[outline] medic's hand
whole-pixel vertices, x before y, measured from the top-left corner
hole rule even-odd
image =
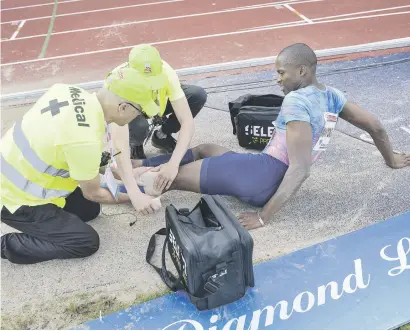
[[[164,190],[168,190],[175,179],[178,173],[179,167],[178,165],[174,165],[168,162],[168,163],[159,166],[151,170],[151,171],[158,172],[158,174],[156,177],[154,184],[154,189],[159,192],[163,192]]]
[[[151,214],[153,214],[160,210],[162,206],[161,202],[160,197],[156,197],[156,198],[150,196],[146,194],[141,194],[140,196],[139,194],[137,201],[131,201],[134,207],[138,214],[146,215]]]

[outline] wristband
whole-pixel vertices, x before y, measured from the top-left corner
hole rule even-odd
[[[265,224],[261,217],[260,216],[259,211],[257,211],[257,213],[258,219],[262,226],[266,225]]]

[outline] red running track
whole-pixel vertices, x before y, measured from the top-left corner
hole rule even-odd
[[[200,0],[109,0],[105,1],[85,0],[59,0],[52,32],[43,58],[39,59],[49,27],[53,10],[53,0],[3,0],[2,5],[2,65],[2,93],[6,94],[47,87],[56,82],[77,83],[102,79],[109,70],[126,60],[131,46],[140,43],[153,43],[175,69],[275,55],[284,47],[294,42],[306,42],[315,49],[326,49],[406,37],[410,35],[410,4],[408,0],[347,0],[343,2],[336,0],[277,0],[273,2],[266,0]],[[23,25],[16,36],[16,29],[23,20]]]

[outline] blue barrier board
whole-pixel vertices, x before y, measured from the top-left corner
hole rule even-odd
[[[173,293],[126,309],[83,324],[76,329],[171,329],[175,330],[296,329],[391,329],[410,321],[410,212],[403,214],[356,231],[254,266],[256,286],[249,289],[243,298],[231,304],[208,311],[198,311],[183,292]]]

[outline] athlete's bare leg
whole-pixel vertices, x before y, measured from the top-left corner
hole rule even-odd
[[[192,149],[194,157],[194,161],[180,167],[178,174],[171,186],[168,190],[179,190],[200,193],[200,174],[202,163],[202,159],[213,156],[218,156],[230,151],[229,149],[215,144],[202,144]],[[151,195],[159,195],[164,192],[155,191],[153,186],[157,173],[158,172],[146,171],[142,173],[136,169],[142,166],[142,160],[133,160],[138,162],[133,162],[136,167],[134,170],[140,172],[136,176],[137,181],[139,185],[144,185],[144,190]],[[166,163],[169,159],[169,158],[163,161]]]

